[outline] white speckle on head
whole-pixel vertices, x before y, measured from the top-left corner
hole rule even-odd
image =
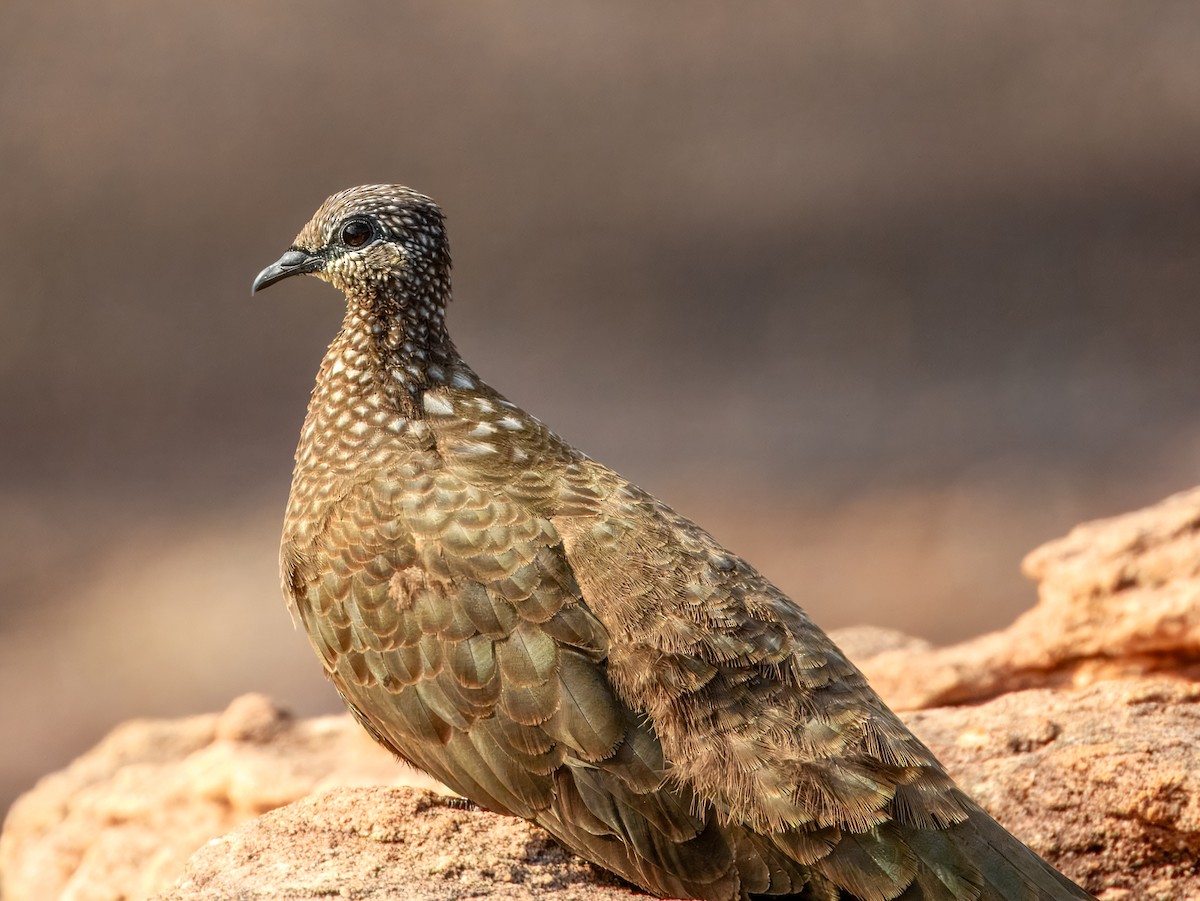
[[[441,415],[448,416],[454,414],[454,409],[452,403],[444,396],[430,392],[426,392],[423,397],[422,401],[425,411],[434,415]]]
[[[477,388],[477,382],[467,374],[461,371],[455,371],[451,378],[451,384],[455,387],[471,390]]]
[[[525,424],[514,416],[506,416],[496,421],[498,426],[510,431],[518,431],[524,428]]]

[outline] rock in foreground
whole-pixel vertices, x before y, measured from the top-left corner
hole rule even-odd
[[[161,901],[194,901],[217,898],[263,899],[340,897],[367,901],[404,898],[408,901],[452,901],[456,899],[490,897],[520,901],[551,898],[560,901],[627,901],[646,897],[560,848],[543,830],[524,821],[481,811],[447,806],[447,797],[417,789],[353,788],[315,795],[249,822],[200,849],[188,862],[184,879],[159,897]]]
[[[249,819],[330,786],[407,784],[433,788],[437,783],[396,761],[343,716],[295,720],[261,696],[249,695],[235,700],[224,713],[169,720],[128,721],[64,770],[47,776],[12,806],[0,838],[0,896],[9,901],[147,898],[169,886],[182,872],[184,862],[198,847]]]
[[[1043,689],[1009,693],[983,705],[933,709],[905,714],[905,722],[936,754],[963,789],[1034,850],[1104,901],[1175,901],[1200,897],[1200,714],[1200,685],[1170,678],[1106,681],[1079,692]]]

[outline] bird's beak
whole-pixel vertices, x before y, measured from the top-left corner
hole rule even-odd
[[[324,267],[324,261],[319,257],[294,248],[284,253],[279,260],[265,268],[255,279],[252,285],[252,294],[290,276],[311,273]]]

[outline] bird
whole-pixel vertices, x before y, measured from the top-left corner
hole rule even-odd
[[[345,317],[321,364],[298,444],[280,551],[283,591],[332,683],[360,724],[381,745],[482,808],[531,820],[582,857],[657,896],[715,901],[782,899],[818,901],[1002,901],[1092,898],[1005,830],[958,787],[931,752],[880,699],[861,673],[798,604],[700,527],[648,493],[576,449],[481,379],[459,354],[447,330],[451,259],[443,212],[431,198],[399,185],[366,185],[329,196],[279,259],[256,276],[252,294],[294,275],[316,275],[345,294]]]

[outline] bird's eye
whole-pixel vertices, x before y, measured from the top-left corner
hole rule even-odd
[[[353,219],[344,224],[341,233],[341,241],[348,247],[355,248],[363,246],[372,237],[373,231],[371,224],[363,219]]]

